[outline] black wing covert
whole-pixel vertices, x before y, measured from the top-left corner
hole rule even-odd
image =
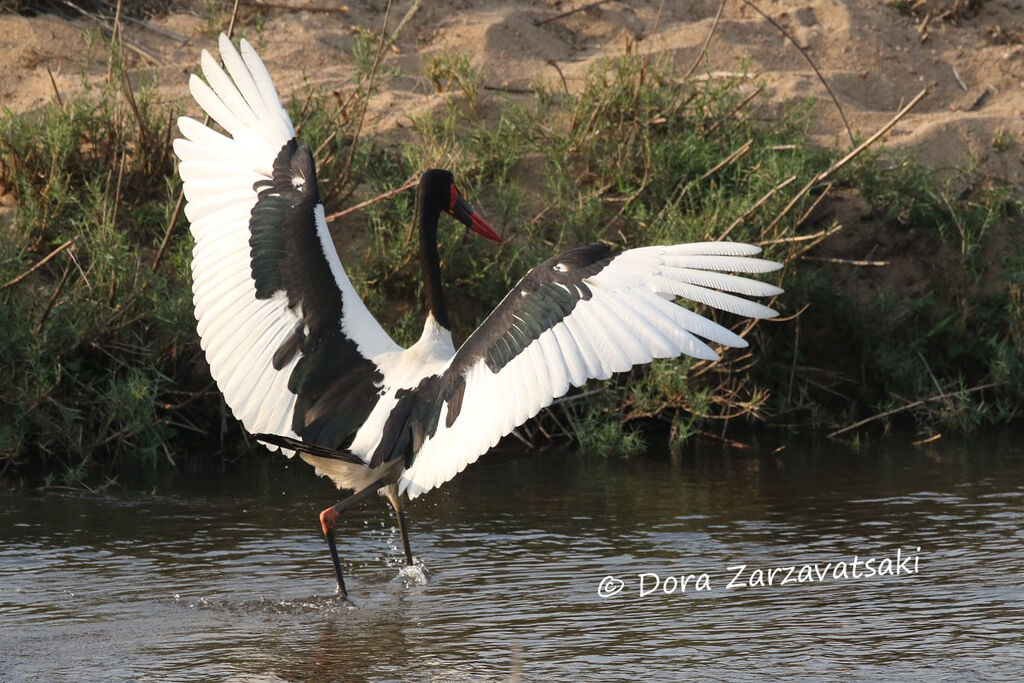
[[[384,429],[385,436],[372,456],[371,467],[401,457],[406,457],[406,467],[410,466],[423,441],[433,436],[439,427],[442,406],[447,406],[444,425],[451,428],[460,415],[465,391],[465,373],[482,359],[491,373],[497,373],[541,336],[569,316],[581,300],[589,300],[593,293],[583,280],[599,273],[616,255],[604,244],[591,244],[566,251],[541,263],[529,271],[462,345],[444,373],[424,378],[416,388],[398,392],[398,401]]]
[[[251,267],[257,298],[269,298],[281,290],[287,295],[288,306],[301,317],[301,322],[275,352],[273,360],[276,369],[281,369],[299,355],[288,381],[288,389],[297,396],[291,427],[304,441],[332,448],[345,448],[376,404],[383,377],[375,364],[360,353],[356,343],[342,331],[343,295],[326,256],[324,240],[329,238],[317,224],[316,212],[320,203],[313,157],[309,146],[292,139],[281,149],[274,162],[272,179],[256,183],[258,200],[251,213],[250,226]]]

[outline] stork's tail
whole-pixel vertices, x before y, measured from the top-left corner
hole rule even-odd
[[[273,434],[253,434],[255,438],[262,443],[318,457],[341,461],[357,465],[365,466],[366,463],[353,453],[344,450],[340,450],[305,442],[291,437]]]

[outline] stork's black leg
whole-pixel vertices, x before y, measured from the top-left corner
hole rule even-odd
[[[336,522],[341,512],[378,490],[383,484],[385,480],[381,479],[354,494],[335,505],[322,511],[319,516],[320,522],[330,550],[339,589],[342,596],[347,596],[347,592],[343,578],[339,557],[337,551],[334,533]]]
[[[402,542],[407,565],[411,566],[414,564],[407,533],[403,507],[401,501],[400,495],[397,490],[397,486],[393,484],[384,489],[390,503],[395,511]]]
[[[339,557],[337,551],[334,535],[334,529],[330,528],[325,531],[325,535],[331,555],[339,590],[342,596],[347,596],[347,590],[343,578]]]

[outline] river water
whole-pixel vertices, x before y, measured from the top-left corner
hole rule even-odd
[[[1011,435],[958,444],[938,442],[917,449],[892,442],[857,452],[831,442],[757,455],[704,446],[681,458],[640,457],[625,461],[558,453],[493,452],[442,489],[414,501],[408,510],[413,551],[427,569],[403,570],[397,530],[382,502],[372,501],[341,517],[339,542],[351,600],[338,600],[327,549],[316,527],[316,512],[336,501],[335,490],[302,464],[269,456],[221,475],[172,474],[150,491],[102,495],[31,491],[3,493],[0,514],[0,680],[219,680],[242,681],[341,680],[672,680],[700,678],[747,680],[755,674],[799,679],[1014,680],[1024,675],[1024,449]]]

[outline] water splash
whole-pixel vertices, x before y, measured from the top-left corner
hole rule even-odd
[[[395,579],[396,582],[401,582],[405,588],[411,588],[415,586],[425,586],[429,581],[429,571],[425,564],[417,558],[413,557],[414,565],[403,565]]]

